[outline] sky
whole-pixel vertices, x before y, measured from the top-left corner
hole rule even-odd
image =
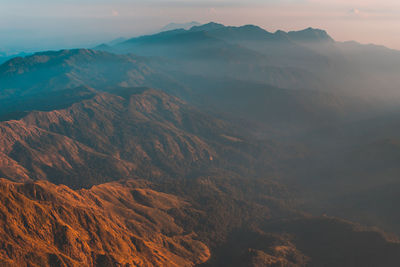
[[[205,23],[212,21],[235,26],[247,24],[254,24],[272,32],[279,30],[298,30],[310,27],[325,29],[336,41],[346,41],[353,40],[363,43],[372,43],[400,50],[400,0],[351,0],[219,0],[215,1],[205,0],[0,0],[0,52],[36,51],[41,50],[80,47],[88,47],[120,37],[134,37],[142,34],[153,33],[170,22],[180,23],[194,21]]]

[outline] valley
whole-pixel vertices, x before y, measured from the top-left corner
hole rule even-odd
[[[238,27],[210,23],[185,29],[176,29],[97,46],[93,48],[41,52],[11,59],[0,65],[0,252],[0,264],[7,266],[400,266],[399,218],[396,207],[399,200],[400,112],[398,107],[400,52],[381,47],[337,42],[322,30],[310,28],[295,32],[276,31],[272,33],[252,24]]]

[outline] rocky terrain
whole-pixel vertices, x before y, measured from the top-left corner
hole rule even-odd
[[[254,25],[234,27],[210,23],[185,29],[176,29],[155,34],[117,41],[90,49],[47,51],[8,60],[0,68],[0,265],[9,266],[347,266],[400,266],[399,217],[396,209],[400,190],[398,162],[400,158],[398,94],[400,53],[381,47],[336,42],[325,31],[311,28],[296,32],[268,32]]]

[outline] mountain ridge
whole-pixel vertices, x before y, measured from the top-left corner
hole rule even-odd
[[[0,66],[0,176],[9,180],[0,180],[0,264],[44,266],[106,266],[125,265],[164,266],[169,264],[180,266],[325,266],[399,266],[400,245],[397,236],[361,225],[376,226],[387,231],[400,232],[395,206],[400,190],[397,177],[400,154],[398,93],[400,61],[398,53],[384,48],[335,42],[325,31],[311,28],[299,31],[271,33],[255,25],[234,26],[209,23],[187,29],[179,29],[130,39],[126,42],[89,49],[78,49],[40,52],[28,57],[13,59]]]
[[[0,178],[1,202],[6,205],[1,207],[2,220],[0,233],[1,237],[0,261],[3,266],[107,266],[114,265],[135,266],[139,265],[190,266],[206,261],[211,256],[207,246],[197,240],[194,233],[185,234],[182,228],[176,224],[168,211],[172,209],[184,209],[189,204],[173,196],[146,189],[135,188],[136,182],[132,181],[121,184],[116,183],[97,186],[88,190],[74,191],[65,186],[56,186],[50,183],[41,181],[33,183],[17,184]],[[42,242],[37,240],[47,240]]]

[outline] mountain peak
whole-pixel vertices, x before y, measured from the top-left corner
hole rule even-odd
[[[310,27],[303,30],[297,31],[292,31],[288,32],[289,37],[294,40],[296,41],[307,42],[333,42],[334,40],[328,34],[325,30],[318,29]]]
[[[165,26],[161,28],[161,32],[166,31],[174,30],[177,29],[185,29],[187,30],[195,26],[199,26],[202,24],[196,21],[191,21],[193,22],[183,23],[170,23]]]
[[[207,31],[214,30],[222,28],[226,27],[225,26],[225,25],[213,22],[209,22],[209,23],[198,26],[194,26],[189,30],[192,31]]]
[[[240,30],[249,32],[256,33],[263,35],[267,34],[270,35],[271,33],[260,27],[256,25],[249,24],[238,27],[234,27]]]
[[[240,28],[247,29],[255,30],[259,30],[266,31],[260,27],[256,25],[250,24],[245,24],[247,25],[240,26]]]

